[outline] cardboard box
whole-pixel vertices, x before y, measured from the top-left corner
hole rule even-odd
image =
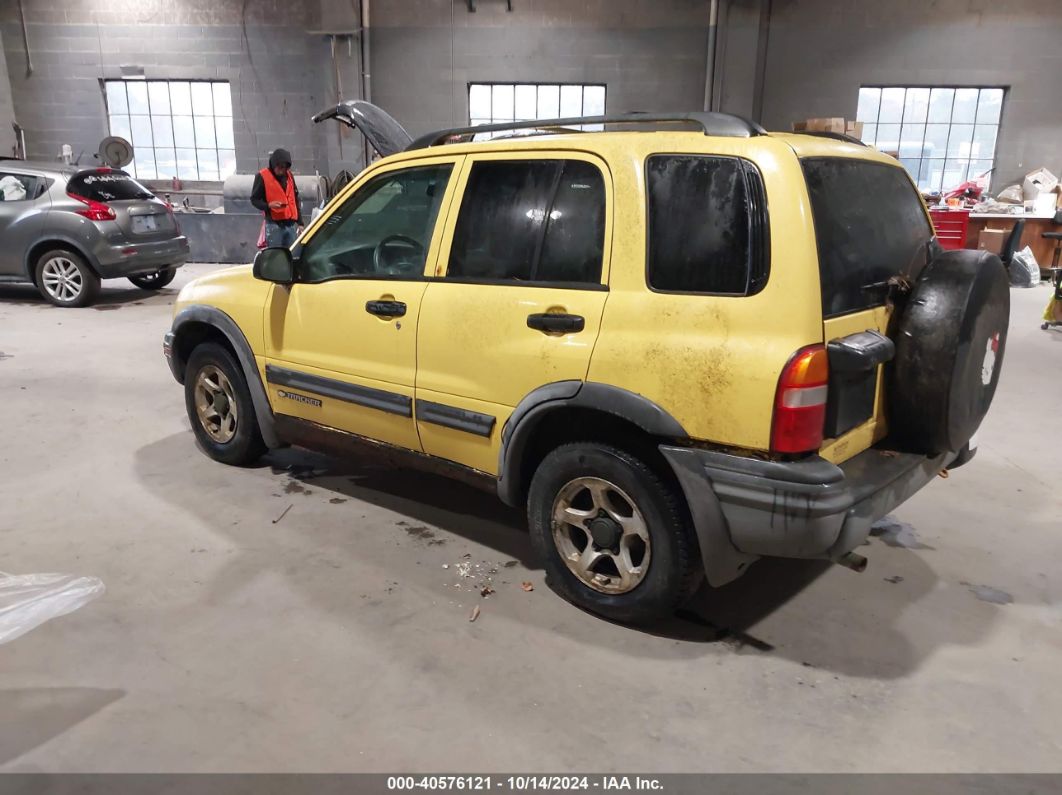
[[[991,253],[1000,254],[1011,232],[1011,230],[986,228],[980,231],[978,237],[978,249],[991,252]]]
[[[825,118],[809,120],[809,125],[814,124],[808,128],[815,130],[838,133],[844,134],[846,127],[845,121],[843,117],[834,117],[830,118]]]
[[[861,122],[847,121],[842,117],[825,117],[823,118],[812,118],[792,123],[792,130],[798,132],[829,132],[852,135],[854,137],[861,138],[863,126]]]
[[[1043,193],[1050,193],[1059,185],[1059,181],[1057,177],[1045,168],[1040,168],[1026,175],[1023,184],[1023,193],[1025,201],[1033,201]]]

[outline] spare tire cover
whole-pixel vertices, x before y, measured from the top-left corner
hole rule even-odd
[[[1004,355],[1010,308],[1008,277],[1000,258],[986,251],[956,250],[939,253],[922,271],[898,320],[894,340],[897,352],[889,370],[888,385],[889,424],[891,436],[906,450],[931,455],[960,450],[976,432],[990,405],[997,385]]]

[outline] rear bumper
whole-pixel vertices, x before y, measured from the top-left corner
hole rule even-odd
[[[916,493],[948,465],[966,463],[975,451],[971,450],[928,457],[872,448],[837,466],[819,457],[796,462],[773,462],[690,448],[664,446],[660,449],[676,472],[688,500],[704,556],[709,582],[721,584],[737,576],[749,560],[764,556],[837,560],[866,540],[872,524]],[[702,526],[713,518],[724,525],[725,540],[718,527]],[[708,563],[709,550],[729,563]],[[718,549],[724,539],[731,549]]]
[[[162,267],[179,267],[185,263],[189,256],[189,246],[187,238],[183,236],[177,236],[166,240],[147,243],[125,243],[118,245],[111,245],[104,240],[91,251],[100,278],[106,279],[126,277],[155,271]]]

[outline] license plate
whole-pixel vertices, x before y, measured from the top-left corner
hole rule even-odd
[[[158,221],[154,215],[141,215],[139,216],[132,216],[133,226],[133,231],[137,233],[144,233],[158,230]]]

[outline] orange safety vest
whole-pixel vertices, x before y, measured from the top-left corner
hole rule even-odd
[[[272,169],[267,167],[259,172],[263,180],[266,202],[267,204],[277,201],[285,202],[284,206],[278,209],[268,209],[270,218],[275,221],[297,221],[299,217],[297,203],[295,198],[294,177],[289,171],[286,188],[282,188]]]

